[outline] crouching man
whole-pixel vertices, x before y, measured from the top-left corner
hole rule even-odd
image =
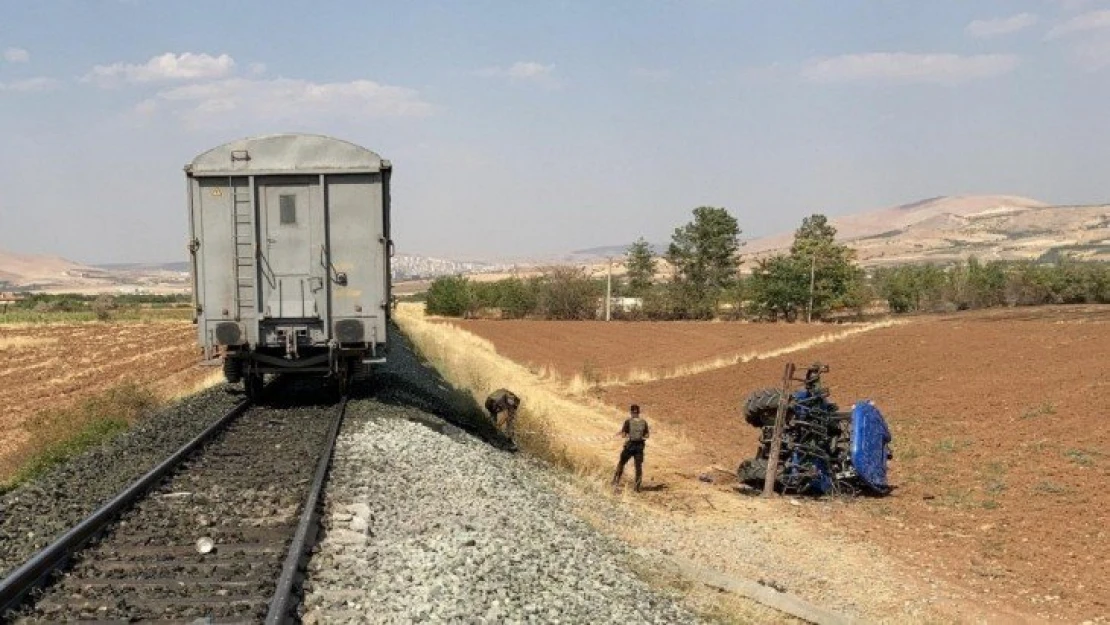
[[[509,390],[502,388],[490,393],[485,402],[485,408],[495,426],[501,430],[502,426],[499,422],[499,415],[505,413],[503,432],[515,445],[514,432],[514,427],[517,410],[520,404],[520,399]]]
[[[612,483],[614,488],[619,486],[625,466],[630,458],[634,460],[635,478],[635,490],[639,492],[642,485],[642,471],[644,455],[645,443],[650,434],[648,424],[640,415],[640,407],[634,403],[630,408],[630,416],[624,423],[621,430],[618,434],[626,439],[625,443],[622,449]]]

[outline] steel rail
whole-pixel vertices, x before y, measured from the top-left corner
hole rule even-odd
[[[187,457],[249,408],[253,404],[249,399],[237,404],[220,418],[175,452],[60,537],[39,552],[0,582],[0,622],[12,610],[18,607],[30,591],[40,586],[51,573],[65,566],[71,555],[77,551],[89,540],[106,528],[116,517],[178,466]]]
[[[295,620],[290,612],[295,605],[294,586],[303,563],[318,528],[318,505],[329,470],[340,428],[345,414],[348,398],[344,396],[329,431],[325,448],[322,452],[316,468],[315,475],[307,496],[274,593],[270,602],[265,622],[268,625],[280,625]]]

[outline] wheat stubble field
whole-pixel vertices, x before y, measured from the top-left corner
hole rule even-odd
[[[792,511],[816,532],[832,532],[846,540],[875,545],[927,579],[950,582],[987,602],[1050,620],[1065,621],[1110,615],[1110,423],[1104,406],[1110,383],[1105,374],[1105,358],[1110,352],[1110,309],[1095,307],[1044,307],[916,317],[899,324],[851,328],[745,324],[660,324],[481,321],[449,322],[490,342],[501,353],[552,382],[553,388],[615,421],[630,402],[639,403],[661,434],[651,446],[648,477],[666,485],[666,492],[647,495],[669,506],[686,494],[689,502],[708,491],[735,491],[730,472],[756,449],[757,433],[741,421],[739,409],[748,392],[778,383],[785,362],[828,362],[833,399],[843,405],[869,397],[884,411],[894,433],[893,496],[880,499],[804,504]],[[568,417],[566,428],[583,432],[590,423]],[[658,375],[628,375],[643,363]],[[703,484],[698,475],[716,474],[717,484]],[[612,451],[603,445],[598,454],[601,464]]]
[[[198,367],[193,324],[187,321],[166,320],[146,322],[106,322],[27,324],[0,324],[0,480],[8,478],[18,467],[30,442],[30,424],[44,413],[64,410],[122,384],[136,385],[162,400],[193,391],[211,378],[212,370]]]

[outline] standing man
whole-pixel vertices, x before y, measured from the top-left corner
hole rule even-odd
[[[485,402],[485,407],[496,427],[500,427],[498,416],[502,412],[506,413],[505,426],[505,434],[514,444],[514,426],[517,410],[520,404],[520,399],[509,390],[502,388],[490,393]]]
[[[645,442],[649,435],[649,428],[647,422],[640,415],[640,407],[634,403],[630,408],[630,416],[624,423],[618,436],[623,436],[626,440],[620,455],[619,461],[613,479],[613,487],[618,487],[622,476],[624,468],[630,458],[634,460],[635,476],[635,491],[640,492],[642,481],[642,470],[644,455]]]

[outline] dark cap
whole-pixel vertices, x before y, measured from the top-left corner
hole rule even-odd
[[[640,413],[640,408],[638,404],[632,404],[630,408],[631,413],[636,414]]]

